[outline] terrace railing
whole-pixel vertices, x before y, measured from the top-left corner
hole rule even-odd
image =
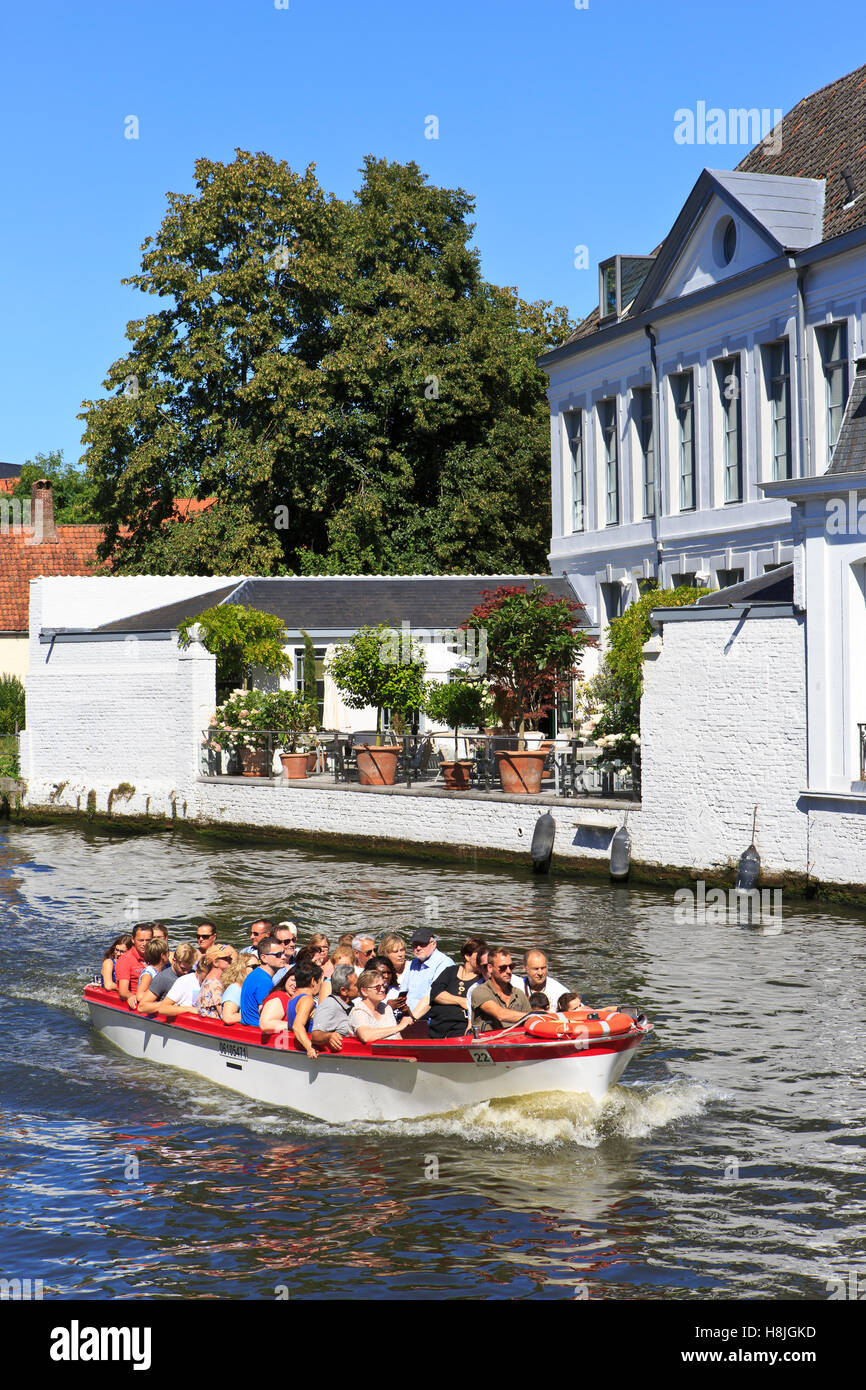
[[[640,800],[640,753],[637,747],[627,758],[600,753],[596,746],[561,737],[544,743],[545,761],[540,791],[558,798],[612,798],[635,801]],[[240,744],[214,738],[213,730],[204,730],[201,748],[201,776],[208,778],[248,776],[270,781],[283,781],[277,761],[279,753],[286,751],[285,742],[277,731],[257,731]],[[441,762],[454,760],[454,734],[416,734],[397,736],[386,732],[381,741],[400,745],[396,783],[409,788],[420,784],[432,788],[443,785]],[[308,752],[308,779],[340,784],[358,781],[356,751],[360,744],[374,744],[376,734],[371,731],[350,735],[335,731],[322,731],[314,738],[300,738],[297,751]],[[517,735],[484,735],[470,730],[458,734],[458,759],[467,765],[469,791],[501,794],[496,752],[517,749]]]

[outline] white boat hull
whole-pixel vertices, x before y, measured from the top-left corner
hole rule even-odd
[[[523,1039],[521,1046],[506,1046],[488,1037],[478,1041],[432,1045],[427,1040],[375,1045],[355,1055],[321,1053],[315,1062],[283,1036],[285,1047],[262,1041],[258,1029],[226,1027],[188,1014],[173,1024],[140,1015],[113,1001],[108,993],[91,987],[84,993],[96,1031],[128,1055],[180,1068],[269,1105],[284,1107],[333,1123],[408,1119],[443,1113],[484,1101],[550,1091],[581,1092],[600,1098],[619,1078],[646,1032],[600,1046],[577,1042],[544,1043]]]

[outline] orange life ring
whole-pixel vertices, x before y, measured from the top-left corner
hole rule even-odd
[[[634,1025],[633,1020],[627,1015],[610,1008],[596,1010],[582,1008],[564,1013],[552,1013],[528,1018],[525,1025],[525,1031],[532,1036],[548,1039],[598,1038],[621,1035],[630,1031]]]

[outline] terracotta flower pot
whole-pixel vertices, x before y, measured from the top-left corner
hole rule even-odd
[[[395,781],[397,762],[401,749],[400,745],[386,745],[378,746],[362,744],[355,745],[360,784],[369,786],[382,785],[393,785]]]
[[[312,752],[308,752],[306,755],[307,760],[306,765],[307,775],[314,774],[317,770],[318,760],[316,751]]]
[[[445,788],[463,790],[468,789],[470,785],[471,772],[474,765],[473,760],[462,760],[458,761],[444,761],[440,764],[443,775]]]
[[[266,749],[250,748],[242,745],[239,750],[239,755],[242,775],[252,777],[261,777],[268,778],[273,775],[273,761],[272,754]]]
[[[279,754],[284,773],[290,779],[305,779],[307,775],[307,754],[303,752],[297,753],[283,753]]]
[[[542,774],[546,753],[539,750],[497,750],[495,754],[503,791],[507,793],[526,794],[537,794],[541,788]]]

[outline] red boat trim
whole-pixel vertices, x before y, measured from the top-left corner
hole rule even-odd
[[[604,1055],[632,1049],[640,1044],[651,1030],[652,1024],[617,1036],[585,1040],[553,1040],[535,1039],[519,1030],[498,1042],[492,1033],[475,1038],[471,1035],[445,1041],[427,1038],[403,1038],[395,1041],[364,1044],[353,1038],[344,1038],[342,1050],[337,1054],[322,1050],[319,1058],[360,1058],[432,1063],[460,1063],[470,1065],[485,1065],[487,1057],[501,1065],[535,1060]],[[252,1047],[289,1052],[303,1052],[293,1035],[285,1032],[264,1034],[260,1029],[245,1025],[225,1025],[219,1020],[195,1014],[184,1014],[171,1021],[158,1014],[140,1014],[121,1001],[116,993],[95,985],[88,985],[83,992],[86,1001],[111,1009],[127,1021],[137,1021],[144,1025],[203,1035],[244,1048]]]

